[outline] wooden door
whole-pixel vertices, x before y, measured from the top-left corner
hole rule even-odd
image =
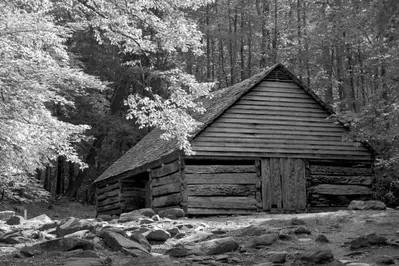
[[[272,208],[281,211],[303,211],[306,207],[306,186],[305,165],[304,160],[300,159],[284,158],[267,158],[261,160],[262,190],[262,202],[264,211],[270,211]]]

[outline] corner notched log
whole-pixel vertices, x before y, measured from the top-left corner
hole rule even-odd
[[[319,194],[332,195],[370,195],[374,192],[369,187],[353,185],[341,185],[321,184],[323,185],[319,185],[312,187],[308,188],[309,193]]]

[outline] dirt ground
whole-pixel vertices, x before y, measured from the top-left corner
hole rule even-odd
[[[377,265],[376,258],[382,255],[387,255],[394,258],[397,266],[399,263],[399,211],[390,209],[384,211],[358,211],[344,210],[333,212],[293,214],[272,214],[262,213],[244,216],[235,216],[195,218],[187,218],[177,222],[193,224],[195,228],[201,226],[205,232],[219,229],[225,233],[211,236],[210,239],[231,236],[242,246],[240,251],[228,253],[229,259],[224,261],[208,260],[202,260],[194,262],[191,258],[172,259],[182,265],[252,265],[267,262],[268,258],[267,252],[274,251],[285,251],[289,253],[288,258],[290,262],[290,255],[317,247],[323,247],[331,250],[335,258],[340,260],[353,261]],[[28,209],[28,218],[44,213],[53,219],[60,219],[71,216],[82,218],[95,217],[95,211],[93,206],[72,202],[66,200],[55,203],[50,210],[47,204],[34,204],[19,207]],[[290,224],[293,217],[304,221],[307,228],[311,231],[310,235],[300,235],[290,240],[280,240],[270,246],[263,247],[259,249],[251,248],[249,244],[254,237],[269,232],[280,232],[294,227]],[[42,256],[23,259],[17,259],[10,256],[0,256],[0,265],[8,266],[15,265],[66,265],[71,255],[67,253],[46,254]],[[386,237],[389,241],[398,245],[374,246],[364,248],[354,251],[350,249],[348,243],[355,237],[375,233]],[[122,265],[129,260],[121,254],[110,252],[104,248],[101,255],[110,257],[112,261],[111,265]],[[174,242],[168,240],[164,245],[153,246],[153,252],[160,253],[171,247]],[[331,242],[322,245],[314,239],[320,234],[325,235]],[[93,261],[88,260],[88,265],[96,265]],[[288,261],[285,265],[291,265]]]

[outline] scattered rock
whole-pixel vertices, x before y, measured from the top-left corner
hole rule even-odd
[[[151,231],[148,233],[144,233],[144,235],[147,239],[149,241],[164,242],[171,237],[171,235],[170,233],[166,231],[161,229],[156,229],[158,230]]]
[[[0,247],[0,256],[5,255],[19,251],[16,249],[18,248],[13,247]]]
[[[167,232],[169,232],[171,236],[172,237],[176,236],[179,232],[180,233],[179,229],[177,227],[173,227],[168,229],[167,228]]]
[[[333,261],[334,259],[334,257],[330,249],[314,249],[305,252],[302,254],[300,259],[303,261],[309,262],[312,263],[328,263]]]
[[[141,225],[146,224],[150,224],[154,223],[154,220],[153,220],[149,218],[143,218],[142,220],[141,218],[139,224]]]
[[[251,245],[253,247],[269,246],[273,244],[277,241],[277,235],[275,234],[263,234],[263,235],[256,237],[252,240]]]
[[[43,214],[38,216],[37,216],[33,218],[27,220],[26,222],[30,224],[40,225],[44,226],[42,225],[50,224],[54,224],[54,221],[45,214]],[[41,229],[44,230],[48,230],[46,229]]]
[[[215,239],[211,240],[200,243],[201,249],[202,252],[206,255],[217,255],[222,254],[228,252],[235,251],[239,248],[239,244],[231,237],[225,237],[227,238],[223,238]]]
[[[371,265],[366,263],[352,262],[354,263],[349,263],[345,265],[347,266],[373,266]]]
[[[130,237],[130,240],[132,240],[140,244],[149,252],[151,252],[152,248],[145,236],[138,232],[133,232]]]
[[[9,218],[6,222],[7,225],[19,225],[23,223],[24,221],[25,223],[25,221],[24,217],[20,216],[16,215],[18,216],[13,216]]]
[[[185,216],[185,213],[183,209],[179,208],[169,208],[171,209],[166,209],[159,212],[158,213],[159,217],[163,218],[176,219],[180,218]]]
[[[383,236],[378,235],[374,233],[364,236],[361,236],[352,240],[350,243],[350,249],[354,250],[357,249],[371,245],[386,245],[387,243],[387,238]]]
[[[379,235],[375,233],[373,233],[368,235],[367,234],[367,239],[370,244],[373,245],[383,245],[387,244],[387,238],[383,236]]]
[[[149,254],[146,248],[143,247],[143,246],[136,242],[129,239],[128,239],[120,234],[112,231],[102,231],[100,235],[100,236],[104,241],[108,247],[109,247],[114,251],[122,251],[135,257],[141,256]]]
[[[61,222],[57,227],[55,232],[57,236],[58,237],[62,237],[66,235],[71,234],[78,231],[85,230],[92,230],[94,227],[94,222],[89,220],[83,219],[78,219],[74,217],[70,217],[61,221]]]
[[[176,264],[171,261],[167,256],[160,256],[158,257],[150,257],[138,258],[134,259],[131,261],[124,264],[119,265],[121,266],[129,266],[133,265],[148,266],[176,266]]]
[[[322,243],[326,243],[330,242],[329,240],[325,235],[321,234],[317,236],[315,240],[317,242]]]
[[[150,218],[154,221],[159,221],[162,219],[158,216],[160,215],[155,215]]]
[[[175,247],[170,249],[165,252],[165,255],[168,255],[172,257],[185,257],[191,254],[189,250],[183,247]]]
[[[103,221],[111,221],[113,219],[112,215],[105,214],[101,214],[97,216],[97,218],[102,220]]]
[[[311,233],[311,232],[308,228],[301,226],[297,227],[296,230],[295,228],[293,232],[296,234],[306,234],[310,235]]]
[[[224,230],[220,228],[217,228],[211,231],[213,234],[224,234],[228,233]]]
[[[89,230],[85,229],[87,230],[82,230],[75,232],[71,234],[66,235],[63,237],[67,238],[71,237],[80,238],[84,238],[89,232]]]
[[[348,209],[353,210],[384,210],[386,209],[386,205],[383,202],[374,200],[363,201],[359,201],[356,200],[352,201],[351,201],[348,207]]]
[[[375,260],[377,263],[386,265],[395,264],[395,262],[393,258],[389,256],[385,255],[382,255],[375,257]]]
[[[288,253],[286,252],[270,252],[266,254],[269,255],[269,260],[274,263],[285,263],[286,259]]]
[[[6,221],[11,218],[11,217],[15,215],[15,212],[13,211],[1,211],[0,214],[0,220],[5,221]]]
[[[102,266],[104,265],[102,260],[99,258],[77,258],[73,257],[71,258],[62,265],[65,266]]]
[[[39,245],[39,246],[42,250],[51,251],[68,251],[76,249],[89,250],[93,250],[94,248],[94,244],[92,241],[84,239],[74,238],[56,238],[58,239],[51,240],[41,243],[34,245]]]
[[[254,226],[252,225],[244,229],[240,236],[258,236],[264,234],[266,230],[265,229],[264,227]]]
[[[295,217],[291,219],[290,224],[293,225],[307,225],[305,224],[307,223],[302,220],[296,217]]]
[[[187,236],[186,235],[186,234],[182,232],[179,233],[178,232],[174,238],[177,239],[181,239]]]

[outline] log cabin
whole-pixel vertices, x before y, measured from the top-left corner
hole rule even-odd
[[[374,152],[367,144],[348,140],[349,130],[342,124],[327,119],[334,111],[280,63],[250,78],[232,86],[215,92],[215,96],[204,103],[208,111],[197,118],[203,125],[192,134],[191,143],[196,155],[186,156],[178,148],[175,142],[160,139],[161,130],[153,130],[95,180],[97,200],[97,214],[106,214],[115,215],[148,206],[156,211],[172,207],[179,207],[184,209],[188,215],[215,215],[246,214],[263,211],[298,212],[321,209],[325,210],[345,208],[353,198],[361,200],[372,197]]]

